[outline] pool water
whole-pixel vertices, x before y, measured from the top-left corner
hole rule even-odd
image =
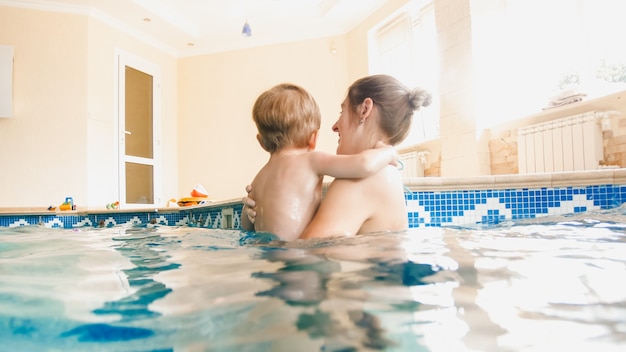
[[[499,225],[491,228],[430,228],[329,240],[282,242],[268,234],[252,234],[239,231],[166,226],[60,229],[31,226],[0,229],[0,351],[447,351],[549,351],[572,350],[622,351],[626,343],[626,210],[620,208],[609,211]]]

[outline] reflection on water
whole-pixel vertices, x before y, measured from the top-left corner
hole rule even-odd
[[[615,285],[626,280],[626,217],[619,208],[611,212],[539,220],[484,229],[417,229],[401,233],[385,233],[331,240],[280,242],[272,235],[183,227],[125,228],[65,230],[38,228],[0,229],[0,339],[7,350],[92,350],[121,351],[169,350],[270,351],[436,351],[621,350],[626,342],[626,293]]]
[[[180,264],[169,262],[169,256],[166,252],[154,250],[161,245],[162,238],[152,229],[140,228],[140,232],[136,229],[127,231],[125,234],[112,238],[120,243],[113,248],[118,251],[132,263],[133,267],[121,270],[125,275],[130,288],[135,289],[133,293],[123,298],[107,302],[100,308],[93,310],[94,314],[103,315],[111,314],[118,316],[120,321],[143,319],[158,316],[159,313],[149,310],[149,304],[169,294],[172,290],[162,283],[153,279],[160,272],[179,268]]]
[[[269,250],[261,253],[261,258],[273,262],[280,262],[284,266],[273,272],[254,272],[253,277],[273,280],[276,284],[271,289],[256,293],[260,296],[268,296],[280,298],[292,306],[300,306],[315,307],[299,314],[296,323],[298,330],[307,333],[311,339],[325,339],[324,348],[334,350],[386,349],[395,346],[394,342],[387,337],[378,317],[368,310],[374,297],[367,294],[367,289],[370,285],[394,287],[420,285],[426,285],[423,279],[442,269],[429,264],[416,263],[393,257],[384,260],[380,258],[359,258],[355,261],[351,258],[345,258],[349,263],[338,258],[332,259],[331,255],[350,252],[339,243],[335,243],[332,249],[323,247],[308,251],[298,248],[287,248],[280,250]],[[389,310],[402,311],[402,307],[408,307],[407,312],[412,312],[418,307],[417,303],[411,300],[388,307]],[[361,268],[348,273],[342,270],[342,264],[356,269],[360,262]],[[353,301],[349,305],[343,304],[349,300]],[[378,298],[377,303],[383,303]],[[344,338],[351,335],[349,340]]]

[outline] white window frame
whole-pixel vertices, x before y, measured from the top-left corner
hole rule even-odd
[[[436,30],[434,20],[434,5],[432,1],[414,0],[409,3],[384,20],[369,32],[369,66],[370,74],[388,74],[398,79],[410,88],[422,87],[426,89],[432,94],[433,100],[430,106],[416,112],[413,119],[409,135],[398,147],[407,147],[441,137],[439,131],[440,114],[439,103],[439,67]],[[423,25],[428,27],[428,33],[425,33]]]

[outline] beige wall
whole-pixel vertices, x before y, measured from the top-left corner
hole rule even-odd
[[[14,67],[14,118],[0,120],[0,207],[37,207],[58,206],[67,196],[71,196],[79,207],[100,207],[117,200],[117,137],[115,129],[114,94],[114,51],[119,48],[153,62],[162,68],[163,92],[162,114],[164,130],[163,138],[165,194],[177,194],[176,81],[176,59],[86,15],[61,13],[0,6],[0,43],[15,46]]]
[[[87,75],[87,33],[82,29],[87,27],[87,18],[83,16],[64,14],[51,15],[43,12],[0,7],[0,43],[15,46],[14,65],[14,118],[0,120],[0,204],[17,206],[59,204],[69,195],[84,201],[87,195],[86,149]]]

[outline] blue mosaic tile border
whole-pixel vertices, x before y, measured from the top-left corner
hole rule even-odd
[[[420,191],[405,193],[410,228],[482,224],[492,225],[503,222],[544,216],[569,214],[617,207],[626,202],[626,185],[595,185],[593,186],[528,188],[514,189],[490,190]],[[57,213],[41,215],[0,215],[0,227],[11,227],[33,225],[62,228],[91,227],[111,227],[117,225],[138,225],[189,226],[207,228],[241,228],[241,204],[228,204],[221,206],[215,206],[184,209],[174,212],[117,212],[79,215],[75,214],[66,215]],[[232,217],[226,220],[222,215],[223,209],[232,209]]]
[[[585,212],[591,210],[608,209],[617,207],[626,202],[626,186],[620,185],[592,185],[594,186],[542,188],[532,189],[472,190],[422,192],[404,193],[407,203],[409,222],[409,227],[438,227],[450,225],[489,224],[496,224],[505,221],[533,218],[543,216],[568,214]]]
[[[118,225],[141,225],[188,226],[210,228],[223,228],[225,224],[222,215],[222,207],[206,208],[182,209],[176,212],[121,212],[113,211],[109,213],[90,214],[78,215],[74,213],[66,215],[61,213],[53,213],[41,215],[0,215],[0,227],[9,227],[37,225],[53,228],[103,227],[112,227]],[[230,205],[224,208],[234,209],[230,225],[234,229],[241,229],[240,216],[242,205]]]

